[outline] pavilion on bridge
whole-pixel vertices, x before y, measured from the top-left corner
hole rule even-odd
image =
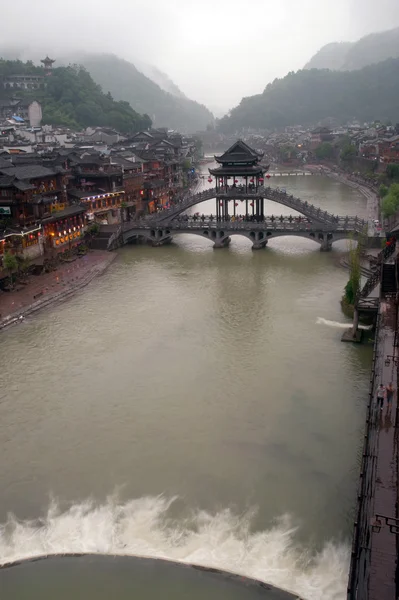
[[[209,169],[210,176],[215,177],[216,185],[216,216],[218,220],[226,220],[235,219],[238,214],[242,215],[243,211],[237,209],[240,202],[245,202],[244,220],[260,222],[264,220],[264,175],[270,167],[263,167],[260,162],[264,155],[250,148],[244,141],[238,140],[222,156],[215,156],[215,160],[221,165],[214,169]],[[229,211],[229,202],[232,202],[232,210]]]

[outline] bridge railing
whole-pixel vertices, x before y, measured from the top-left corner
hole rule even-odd
[[[317,233],[334,234],[345,234],[349,235],[355,231],[352,223],[347,223],[334,225],[319,223],[313,223],[305,221],[298,222],[286,220],[282,221],[278,220],[266,222],[228,221],[220,221],[198,218],[200,219],[176,219],[166,222],[154,222],[142,221],[136,222],[132,221],[123,225],[122,231],[125,233],[133,229],[141,229],[145,230],[154,229],[165,229],[169,228],[172,232],[178,230],[193,230],[204,229],[234,231],[276,231],[299,232]]]
[[[278,188],[264,187],[259,187],[257,193],[252,194],[248,199],[259,197],[268,199],[272,201],[276,201],[305,215],[319,222],[334,224],[346,222],[351,224],[353,229],[358,232],[362,231],[366,226],[366,221],[356,218],[336,216],[294,196],[287,194],[287,192]],[[168,209],[145,217],[146,222],[164,222],[173,220],[176,216],[195,205],[218,196],[224,195],[230,199],[238,199],[248,197],[248,193],[242,190],[236,188],[227,190],[225,194],[215,188],[211,188],[195,194],[187,194],[180,199],[175,205]]]
[[[165,221],[167,219],[173,217],[173,215],[178,214],[184,210],[190,208],[194,205],[204,201],[209,200],[216,197],[216,188],[211,188],[193,195],[192,194],[188,194],[182,197],[182,199],[169,209],[155,214],[148,217],[153,220]]]
[[[314,223],[308,217],[288,215],[266,215],[262,218],[249,215],[247,217],[239,214],[229,216],[223,219],[214,215],[197,214],[193,215],[184,214],[175,216],[171,221],[175,222],[182,221],[201,221],[199,220],[215,221],[234,222],[234,220],[238,221],[253,222],[285,221],[296,222],[305,222]],[[351,217],[348,216],[344,217],[337,217],[333,223],[324,223],[323,225],[334,227],[338,225],[342,227],[349,225],[353,226],[356,225],[362,225],[364,222],[356,217]]]
[[[375,384],[380,375],[378,371],[378,333],[382,316],[378,309],[376,328],[369,393],[367,414],[359,482],[357,498],[358,498],[353,532],[350,567],[347,594],[347,600],[367,600],[369,596],[368,591],[371,563],[371,522],[374,512],[374,500],[377,465],[378,441],[378,431],[376,427],[376,416],[377,408],[374,399]]]
[[[341,233],[353,233],[353,228],[350,224],[343,226],[338,225],[334,226],[327,224],[318,224],[306,222],[299,222],[279,221],[258,223],[254,222],[238,221],[227,221],[183,219],[175,219],[170,222],[156,223],[137,223],[131,222],[129,227],[124,228],[125,232],[131,229],[165,229],[170,228],[171,231],[184,230],[202,230],[204,229],[234,231],[287,231],[291,232],[328,233],[334,234]]]
[[[201,229],[224,230],[230,231],[235,230],[245,230],[249,231],[254,230],[259,230],[263,231],[267,230],[302,231],[312,231],[312,225],[308,223],[283,223],[277,222],[267,225],[260,223],[236,222],[216,222],[210,223],[199,221],[201,222],[177,222],[173,221],[172,229]]]
[[[377,268],[375,272],[368,278],[363,287],[358,293],[355,303],[357,306],[360,299],[365,298],[372,292],[381,280],[382,274],[381,265],[393,255],[396,249],[396,243],[391,243],[393,244],[388,245],[381,251],[377,257]]]
[[[269,187],[264,189],[265,197],[272,201],[275,200],[282,204],[311,216],[318,220],[326,222],[336,222],[337,217],[327,211],[323,211],[321,208],[300,199],[289,194],[284,190],[277,188],[271,188]]]

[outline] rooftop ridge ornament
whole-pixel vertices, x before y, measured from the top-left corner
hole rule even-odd
[[[220,156],[215,156],[215,160],[220,164],[226,165],[229,164],[253,165],[258,164],[261,159],[263,158],[264,154],[258,152],[251,148],[242,140],[237,140],[233,145]]]

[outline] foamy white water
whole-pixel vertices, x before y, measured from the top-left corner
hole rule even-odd
[[[351,323],[342,323],[335,321],[328,320],[321,317],[318,317],[316,321],[317,324],[319,324],[331,327],[343,329],[348,329],[351,327]],[[371,325],[359,325],[359,329],[366,330],[371,330],[373,326]]]
[[[0,530],[0,564],[25,558],[58,553],[100,553],[114,555],[128,555],[154,557],[218,568],[259,579],[297,594],[306,600],[344,600],[345,596],[349,561],[349,546],[343,544],[327,543],[319,554],[311,552],[297,543],[296,536],[297,527],[289,515],[278,519],[273,527],[265,531],[251,532],[252,512],[237,516],[227,509],[214,515],[199,510],[189,518],[179,521],[171,518],[168,512],[176,498],[168,499],[161,497],[144,497],[121,504],[114,498],[110,498],[104,505],[89,501],[73,505],[62,513],[55,503],[51,505],[45,518],[34,521],[19,522],[12,514]]]

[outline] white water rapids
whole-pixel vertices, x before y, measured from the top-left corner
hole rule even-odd
[[[342,322],[328,320],[324,318],[320,317],[318,317],[316,321],[316,324],[342,329],[350,329],[352,324],[350,322],[348,323],[340,323]],[[358,325],[359,329],[366,330],[371,330],[373,326],[374,325]]]
[[[235,516],[229,509],[213,515],[203,511],[194,512],[190,518],[178,522],[167,514],[176,498],[168,500],[163,497],[145,497],[124,503],[110,497],[104,505],[89,501],[73,505],[62,513],[55,503],[51,504],[45,518],[35,521],[19,522],[12,514],[0,530],[0,564],[36,556],[63,553],[97,553],[113,555],[130,555],[162,558],[205,566],[218,568],[262,580],[297,594],[306,600],[343,600],[345,596],[349,559],[349,548],[346,544],[328,543],[319,553],[311,553],[296,542],[297,527],[291,517],[286,515],[278,519],[269,530],[253,532],[250,526],[255,512]]]

